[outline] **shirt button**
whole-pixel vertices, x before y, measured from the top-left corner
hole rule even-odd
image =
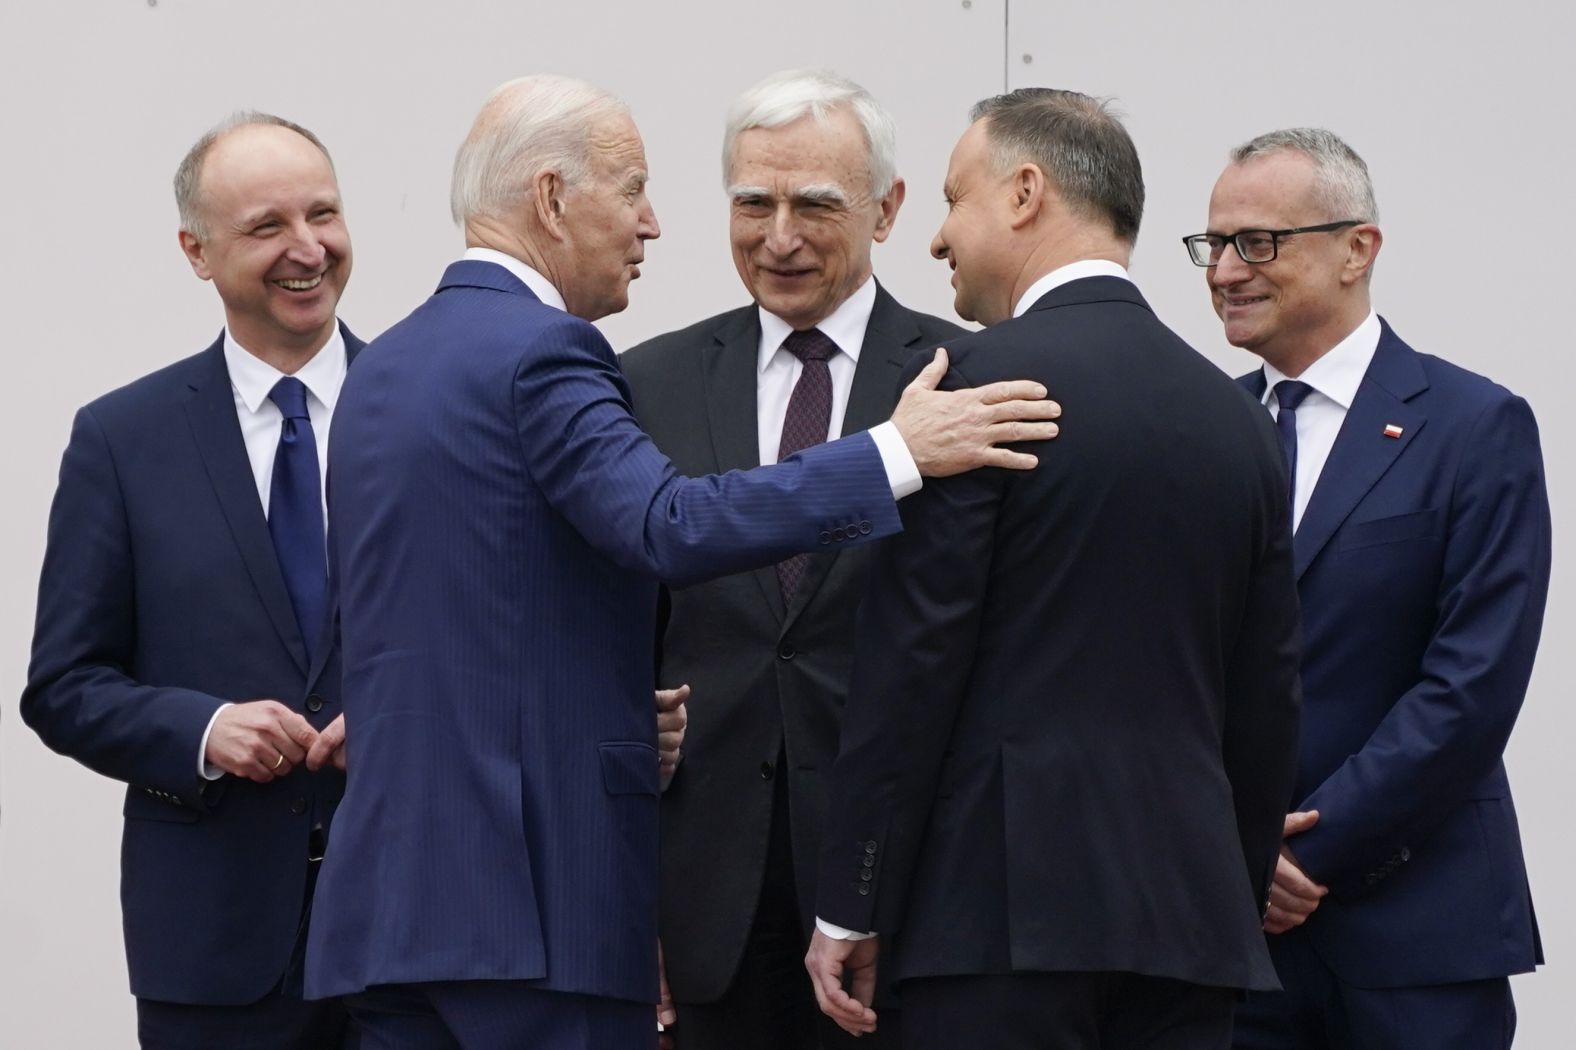
[[[314,713],[321,711],[324,705],[324,699],[319,695],[314,693],[308,696],[306,702],[307,711]]]

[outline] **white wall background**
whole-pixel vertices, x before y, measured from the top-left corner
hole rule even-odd
[[[1388,235],[1375,284],[1378,307],[1412,344],[1488,374],[1530,398],[1542,424],[1557,531],[1556,576],[1541,659],[1509,756],[1550,966],[1517,982],[1523,1048],[1568,1046],[1561,1006],[1576,987],[1576,910],[1565,874],[1574,864],[1562,746],[1576,723],[1557,684],[1574,677],[1572,582],[1562,543],[1576,477],[1568,404],[1574,373],[1562,313],[1576,229],[1564,194],[1576,160],[1569,129],[1575,81],[1564,52],[1576,20],[1564,6],[1509,0],[1494,4],[1325,1],[1314,6],[1231,0],[1085,4],[1046,0],[801,0],[795,5],[607,0],[595,5],[411,0],[76,0],[0,3],[0,300],[7,380],[0,460],[0,697],[16,697],[23,685],[48,503],[74,408],[103,392],[208,344],[223,322],[213,291],[192,277],[177,248],[169,180],[186,147],[208,126],[238,107],[269,109],[313,127],[335,152],[357,256],[341,315],[365,338],[377,334],[426,296],[460,244],[447,218],[447,175],[454,148],[490,87],[509,76],[548,70],[583,76],[626,97],[645,133],[663,239],[652,246],[629,311],[602,324],[618,348],[742,302],[728,252],[718,156],[722,115],[731,96],[768,71],[790,65],[829,65],[863,82],[895,112],[909,196],[893,239],[876,254],[881,279],[909,306],[949,315],[947,272],[925,253],[942,213],[940,179],[971,102],[1004,86],[1051,85],[1118,97],[1146,165],[1150,198],[1134,274],[1161,315],[1227,370],[1246,371],[1252,360],[1223,344],[1201,279],[1177,239],[1203,228],[1208,193],[1229,146],[1270,127],[1318,123],[1343,133],[1371,164]],[[0,721],[0,1047],[120,1048],[135,1044],[120,941],[117,888],[120,787],[46,751],[4,699]]]

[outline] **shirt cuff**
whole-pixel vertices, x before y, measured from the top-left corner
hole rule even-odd
[[[220,712],[234,704],[225,703],[216,709],[201,737],[197,759],[197,768],[200,776],[204,779],[211,781],[220,779],[224,774],[224,770],[206,761],[206,747],[209,737]]]
[[[874,938],[877,934],[868,932],[864,933],[849,930],[828,922],[817,917],[816,924],[817,930],[830,938],[837,940],[856,941]]]
[[[922,480],[919,470],[895,424],[887,420],[868,431],[878,450],[890,485],[894,502],[921,490]]]

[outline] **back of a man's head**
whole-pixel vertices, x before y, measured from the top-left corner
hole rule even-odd
[[[1041,169],[1070,208],[1106,222],[1116,238],[1130,245],[1137,240],[1146,194],[1137,150],[1121,121],[1111,112],[1109,102],[1072,91],[1046,88],[1025,88],[982,100],[971,109],[970,120],[985,121],[992,165],[998,174],[1005,174],[1021,163],[1033,163]]]
[[[628,115],[627,107],[616,97],[586,82],[562,76],[542,74],[519,78],[500,85],[486,101],[456,155],[451,186],[451,214],[461,228],[472,218],[503,219],[529,199],[535,174],[547,169],[557,170],[567,187],[585,182],[591,171],[591,134],[608,119]]]

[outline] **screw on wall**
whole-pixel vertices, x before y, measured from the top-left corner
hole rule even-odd
[[[1033,63],[1033,55],[1029,53],[1022,54],[1022,62],[1027,65]]]

